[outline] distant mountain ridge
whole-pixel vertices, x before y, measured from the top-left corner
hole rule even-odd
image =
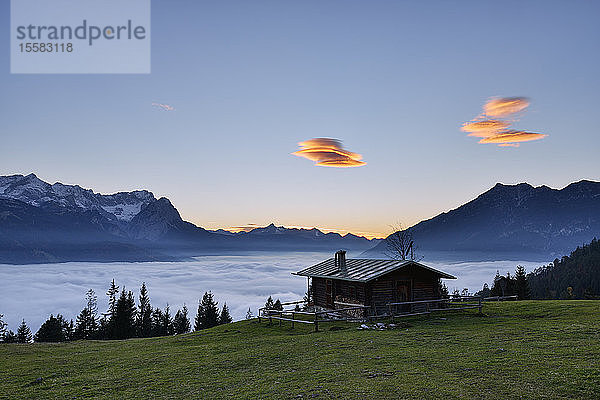
[[[451,259],[455,256],[463,260],[468,259],[478,260],[495,259],[550,259],[568,253],[574,248],[590,241],[595,237],[600,237],[600,182],[583,180],[571,184],[560,190],[544,186],[534,187],[525,183],[514,185],[504,185],[499,183],[473,200],[455,209],[419,223],[410,228],[420,252],[428,258]],[[364,252],[364,256],[377,258],[382,256],[386,247],[385,241]]]
[[[183,220],[177,210],[166,197],[158,199],[149,191],[142,190],[104,195],[76,185],[50,184],[40,179],[34,174],[23,175],[0,176],[0,263],[28,263],[74,261],[139,261],[176,260],[195,255],[227,251],[271,250],[332,251],[341,248],[360,250],[366,249],[376,242],[353,235],[325,234],[316,229],[311,230],[291,229],[271,225],[243,234],[227,234],[223,231],[211,232]]]

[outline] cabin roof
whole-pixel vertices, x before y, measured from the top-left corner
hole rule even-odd
[[[324,278],[363,282],[367,282],[393,271],[412,265],[431,271],[441,278],[450,279],[456,279],[456,277],[414,261],[363,259],[347,259],[345,271],[338,269],[335,264],[335,259],[331,258],[293,274],[301,276]]]

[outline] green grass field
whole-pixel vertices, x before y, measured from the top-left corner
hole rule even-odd
[[[252,320],[217,327],[203,332],[171,337],[117,341],[84,341],[61,344],[0,345],[0,398],[47,399],[94,398],[127,399],[172,398],[329,398],[492,399],[532,398],[539,399],[600,399],[600,301],[524,301],[485,304],[483,316],[467,311],[404,319],[402,328],[384,331],[356,330],[357,324],[337,323],[323,324],[322,331],[314,333],[311,326],[270,325]],[[333,325],[342,330],[330,330]]]

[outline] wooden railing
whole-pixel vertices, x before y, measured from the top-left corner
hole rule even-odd
[[[405,317],[429,314],[438,311],[453,311],[458,310],[473,309],[477,308],[480,314],[482,311],[482,298],[477,296],[462,296],[443,299],[437,299],[401,302],[387,303],[388,312],[387,316],[391,318],[392,322],[398,317]],[[408,311],[397,313],[399,305],[401,307],[408,307]],[[416,305],[423,306],[421,310],[413,311],[413,306]]]
[[[292,309],[290,310],[278,310],[264,307],[259,308],[258,315],[259,324],[263,319],[267,319],[271,325],[273,319],[279,321],[279,325],[281,325],[283,320],[291,322],[291,326],[293,329],[295,323],[313,324],[315,331],[319,331],[319,323],[338,321],[346,321],[354,318],[336,315],[337,314],[355,310],[366,309],[370,308],[369,306],[359,305],[353,305],[345,303],[339,303],[335,303],[349,307],[347,307],[329,310],[315,311],[305,311]],[[282,306],[289,305],[294,305],[304,303],[304,301],[296,301],[292,302],[282,303]],[[313,318],[307,319],[299,319],[295,317],[304,315]]]

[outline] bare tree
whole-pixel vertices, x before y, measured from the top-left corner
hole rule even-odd
[[[401,260],[407,260],[414,261],[420,258],[416,254],[417,247],[414,242],[412,232],[407,229],[402,229],[401,223],[396,225],[391,225],[393,232],[386,239],[386,244],[387,248],[385,254],[392,259]]]

